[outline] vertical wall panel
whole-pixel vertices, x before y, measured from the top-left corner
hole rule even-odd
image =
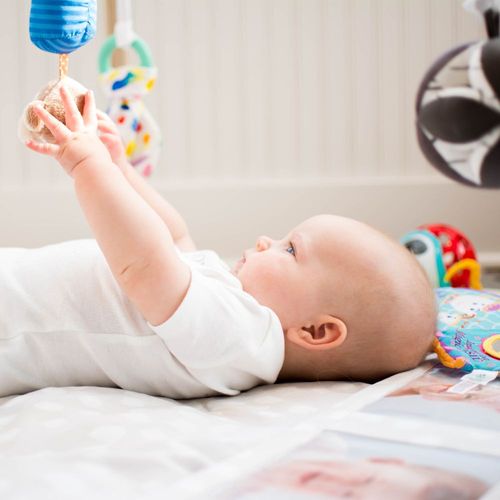
[[[318,1],[311,3],[306,0],[298,0],[297,20],[298,54],[299,65],[298,72],[300,95],[299,102],[300,104],[298,118],[299,125],[300,159],[301,176],[313,175],[318,176],[323,170],[324,155],[323,132],[322,133],[323,123],[321,118],[324,111],[322,107],[324,100],[324,78],[322,54],[323,50],[322,43],[322,31],[324,27],[322,20],[322,2]]]
[[[18,92],[21,76],[19,70],[18,62],[22,55],[21,48],[17,43],[13,43],[13,32],[3,28],[0,32],[0,42],[3,47],[9,49],[3,51],[3,67],[9,69],[8,78],[2,78],[3,92],[2,112],[0,116],[0,135],[3,147],[0,148],[0,184],[10,184],[23,181],[23,168],[21,164],[17,137],[17,123],[23,104]],[[4,16],[17,28],[23,16],[21,15],[19,6],[13,2],[9,2],[4,5]]]
[[[418,91],[419,85],[432,60],[435,56],[431,48],[430,30],[431,24],[427,22],[431,8],[430,0],[409,0],[406,5],[404,24],[404,30],[407,35],[406,50],[407,54],[405,66],[405,82],[403,94],[404,98],[404,108],[410,116],[411,120],[415,120],[415,97]],[[404,139],[406,146],[406,165],[408,172],[413,172],[417,174],[429,174],[429,168],[425,161],[421,161],[421,156],[415,136],[415,129],[411,126],[404,126]]]
[[[267,176],[274,176],[276,165],[275,140],[276,129],[275,120],[275,88],[274,83],[276,79],[275,60],[275,29],[274,25],[275,15],[275,7],[273,2],[266,1],[263,16],[261,20],[265,27],[265,49],[264,58],[265,62],[264,66],[265,96],[264,104],[265,108],[264,123],[262,124],[265,132],[265,167]]]
[[[300,175],[298,165],[300,150],[296,142],[297,138],[296,127],[298,122],[297,109],[299,105],[298,92],[301,81],[297,79],[299,54],[297,33],[300,28],[297,25],[297,3],[289,0],[277,0],[269,3],[272,7],[271,16],[272,47],[271,60],[270,97],[272,137],[272,168],[273,176],[295,176]]]
[[[359,174],[374,175],[378,160],[377,121],[379,103],[378,92],[378,27],[377,19],[380,0],[353,0],[353,28],[352,39],[354,55],[353,61],[354,65],[354,72],[352,86],[355,101],[356,127],[353,134],[354,140],[354,150],[353,167],[355,172]]]
[[[244,167],[247,176],[253,175],[257,177],[267,175],[268,160],[266,147],[268,134],[267,111],[269,100],[267,96],[267,60],[269,28],[265,19],[267,0],[244,0],[242,4],[242,38],[243,42],[242,49],[242,60],[244,83],[242,96],[243,100],[243,117],[245,134],[245,151],[246,155]]]
[[[484,37],[482,22],[462,9],[459,0],[151,0],[140,2],[133,1],[134,27],[151,47],[159,72],[158,84],[145,102],[161,126],[164,140],[162,160],[152,182],[231,179],[257,180],[271,177],[275,179],[392,177],[435,176],[417,148],[414,130],[414,97],[423,74],[438,54],[462,42]],[[37,50],[28,39],[29,0],[4,2],[8,20],[0,36],[4,46],[11,48],[5,55],[10,77],[2,79],[3,95],[14,96],[6,102],[0,123],[4,145],[0,151],[0,181],[1,185],[58,186],[67,183],[64,174],[48,159],[29,153],[16,139],[15,125],[24,105],[45,82],[57,76],[57,57]],[[105,35],[105,0],[99,0],[98,34],[95,40],[70,57],[70,75],[91,87],[97,87],[97,55]],[[98,103],[105,106],[104,97],[98,90]]]
[[[215,77],[214,52],[213,2],[194,0],[185,0],[186,10],[185,22],[188,45],[186,54],[187,64],[186,84],[190,89],[189,109],[190,119],[189,137],[192,174],[196,177],[206,177],[217,174],[217,169],[214,162],[215,144],[215,111],[218,103],[214,102],[213,81]]]
[[[379,125],[380,129],[381,171],[386,174],[404,175],[407,171],[407,167],[404,163],[402,146],[404,129],[407,124],[413,123],[414,115],[413,111],[410,107],[403,108],[403,85],[407,77],[404,64],[404,58],[411,56],[402,51],[404,30],[401,25],[403,12],[403,7],[397,5],[399,0],[383,0],[380,12],[380,39],[381,53],[379,71],[380,98],[381,112]]]
[[[326,175],[331,176],[335,175],[344,176],[349,175],[349,166],[351,162],[351,152],[350,143],[353,126],[353,116],[351,112],[352,91],[351,54],[349,50],[352,30],[352,20],[350,4],[344,0],[327,0],[324,27],[325,44],[324,53],[324,79],[325,99],[323,108],[326,146]]]
[[[161,160],[154,177],[171,180],[185,175],[185,168],[189,162],[188,142],[189,118],[187,103],[187,82],[186,71],[187,61],[185,56],[186,46],[184,15],[185,0],[173,0],[169,2],[158,2],[155,19],[155,36],[151,47],[160,71],[156,87],[153,91],[151,96],[156,104],[154,111],[155,117],[161,123],[162,131],[162,147]]]
[[[243,108],[242,104],[243,94],[243,66],[241,30],[241,2],[237,0],[217,0],[212,3],[212,25],[214,41],[214,62],[212,86],[212,93],[215,99],[214,112],[215,116],[214,159],[216,170],[223,176],[231,176],[235,170],[235,166],[245,168],[243,153]]]

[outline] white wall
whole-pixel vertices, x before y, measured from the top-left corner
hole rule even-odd
[[[460,43],[484,37],[481,22],[461,9],[461,0],[145,0],[134,2],[134,27],[150,46],[160,73],[157,86],[147,102],[164,132],[164,148],[161,163],[152,181],[185,214],[200,247],[212,247],[226,255],[237,255],[261,233],[279,236],[302,219],[316,213],[331,212],[359,218],[397,236],[423,222],[440,221],[454,224],[466,232],[481,251],[500,251],[500,233],[497,229],[500,212],[500,191],[480,191],[456,185],[436,174],[419,153],[414,134],[414,97],[421,78],[432,61],[444,51]],[[16,123],[23,107],[48,80],[57,76],[57,57],[39,51],[28,40],[29,0],[7,0],[1,3],[5,21],[1,36],[4,70],[0,85],[5,102],[0,118],[0,245],[32,246],[90,234],[75,202],[69,179],[51,162],[25,150],[16,137]],[[90,87],[97,86],[97,54],[105,35],[105,0],[99,1],[99,34],[95,40],[70,57],[70,75]]]

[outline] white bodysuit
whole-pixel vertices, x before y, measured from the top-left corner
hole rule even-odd
[[[175,398],[192,398],[222,394],[233,395],[257,385],[274,382],[283,363],[284,343],[282,328],[278,318],[272,310],[259,304],[252,296],[243,291],[240,282],[213,251],[203,251],[178,254],[191,267],[191,283],[186,296],[176,312],[163,325],[153,326],[146,322],[118,286],[95,240],[76,240],[34,249],[0,248],[0,396],[23,393],[49,386],[89,385],[117,387],[149,394]]]

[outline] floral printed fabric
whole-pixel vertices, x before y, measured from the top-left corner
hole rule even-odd
[[[500,370],[500,294],[490,291],[480,291],[463,288],[437,288],[436,293],[439,308],[436,337],[440,345],[449,356],[455,360],[463,360],[462,369],[469,371],[476,369],[492,370],[496,371]]]

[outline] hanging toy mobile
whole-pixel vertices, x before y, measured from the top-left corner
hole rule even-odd
[[[451,49],[436,60],[425,75],[419,88],[416,101],[417,121],[417,136],[420,147],[427,160],[442,173],[454,180],[470,186],[500,189],[500,17],[500,0],[465,0],[464,7],[484,18],[488,40],[470,43]]]
[[[161,141],[159,128],[149,112],[144,105],[142,98],[153,88],[157,74],[157,68],[153,66],[151,53],[146,43],[133,32],[132,28],[130,0],[117,0],[116,7],[116,22],[113,34],[104,42],[99,55],[99,70],[102,87],[109,100],[107,112],[116,125],[123,141],[127,158],[131,165],[146,177],[150,176],[158,160]],[[115,48],[131,47],[139,57],[139,65],[126,65],[111,67],[111,57]]]
[[[68,77],[68,62],[69,54],[84,45],[94,37],[96,30],[96,24],[97,8],[95,0],[72,0],[71,2],[55,0],[32,0],[31,4],[29,26],[30,39],[35,46],[44,51],[59,54],[59,75],[57,79],[50,82],[41,89],[33,101],[27,105],[20,119],[18,132],[21,140],[31,139],[40,142],[54,142],[52,134],[34,112],[34,105],[40,105],[64,124],[64,107],[60,99],[59,90],[63,83],[74,98],[78,108],[82,113],[84,102],[84,97],[87,89],[78,82]]]
[[[434,62],[424,77],[419,89],[416,102],[417,114],[417,136],[421,150],[431,164],[448,177],[463,184],[479,188],[500,188],[500,0],[465,0],[464,7],[484,18],[488,40],[470,43],[451,49]],[[463,288],[467,274],[456,275],[460,288],[446,287],[443,264],[439,270],[435,293],[438,311],[437,330],[433,345],[434,350],[443,365],[466,372],[459,383],[449,388],[447,392],[463,394],[496,379],[500,369],[500,295],[492,291]],[[421,230],[440,242],[443,235],[447,236],[446,246],[452,248],[454,242],[463,247],[461,252],[453,252],[453,259],[460,253],[464,261],[475,262],[473,248],[467,246],[463,235],[442,226],[430,225]],[[403,242],[415,248],[425,250],[420,240],[413,236]],[[479,278],[473,280],[473,268],[469,267],[470,286],[476,281],[475,289],[480,287]],[[432,276],[438,266],[426,266]],[[432,251],[424,262],[432,262]]]

